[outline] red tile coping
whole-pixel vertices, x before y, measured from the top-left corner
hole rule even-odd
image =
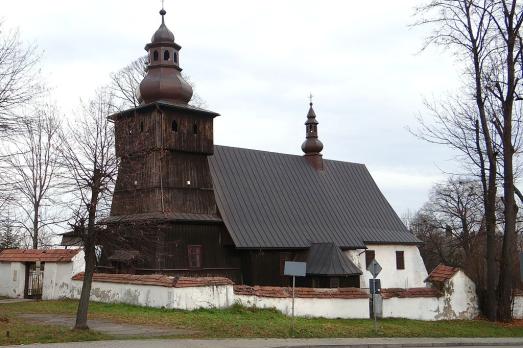
[[[295,297],[300,298],[330,298],[353,299],[368,299],[369,297],[368,293],[358,288],[338,288],[334,289],[322,288],[295,288]],[[292,288],[288,287],[256,286],[236,285],[235,284],[234,289],[235,294],[240,295],[246,295],[262,297],[281,298],[287,298],[292,297]]]
[[[425,281],[436,282],[444,282],[448,280],[454,276],[459,270],[459,268],[447,266],[442,264],[439,264],[429,275]]]
[[[230,279],[223,277],[174,277],[160,274],[144,275],[120,274],[98,273],[94,273],[93,277],[93,281],[98,282],[104,282],[128,284],[147,285],[154,285],[158,286],[179,288],[211,286],[230,285],[234,284]],[[73,276],[71,279],[81,281],[84,279],[84,271]]]
[[[49,249],[45,250],[33,249],[7,249],[0,252],[0,262],[34,262],[38,261],[43,262],[71,262],[73,257],[81,250],[79,249]]]
[[[381,290],[382,299],[387,299],[395,297],[400,298],[409,298],[430,297],[440,297],[441,293],[438,289],[432,288],[410,288],[406,289],[398,288],[385,288]]]

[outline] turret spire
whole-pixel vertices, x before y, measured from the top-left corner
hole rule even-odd
[[[322,156],[321,152],[323,148],[323,144],[318,138],[318,123],[314,109],[313,110],[312,94],[310,94],[309,110],[307,114],[307,121],[305,122],[306,130],[306,139],[302,145],[302,149],[305,157],[314,168],[318,170],[322,170],[323,168]]]
[[[181,48],[175,41],[174,34],[169,30],[165,24],[165,18],[166,12],[162,3],[162,8],[159,12],[162,18],[161,25],[153,35],[150,42],[145,46],[145,50],[148,52],[149,62],[146,75],[142,81],[137,92],[138,100],[142,103],[149,103],[157,101],[166,101],[166,102],[187,104],[191,99],[193,92],[192,87],[185,81],[181,75],[182,70],[179,65],[179,52]]]

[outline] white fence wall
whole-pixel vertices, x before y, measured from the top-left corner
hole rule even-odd
[[[328,298],[295,298],[295,316],[334,318],[357,319],[362,319],[369,318],[369,299],[350,299]],[[250,295],[235,295],[236,302],[247,307],[266,308],[274,308],[286,315],[291,315],[292,311],[292,298],[284,298],[261,297]]]
[[[102,282],[93,282],[91,292],[91,300],[99,302],[110,303],[122,303],[150,307],[175,309],[192,310],[200,308],[226,308],[230,306],[234,303],[234,293],[232,285],[205,286],[197,287],[177,288],[152,285],[143,285]],[[77,299],[80,297],[82,281],[72,281],[71,296],[69,297]]]
[[[80,272],[85,268],[84,253],[83,251],[79,251],[73,258],[71,262],[63,262],[59,263],[53,262],[47,262],[44,267],[42,299],[47,300],[69,298],[72,296],[72,276]]]
[[[444,320],[467,319],[474,319],[479,315],[478,300],[474,282],[469,278],[462,271],[458,271],[453,277],[444,284],[442,296],[438,297],[412,297],[408,298],[394,297],[383,300],[383,317],[393,317],[423,320]]]
[[[13,298],[24,298],[25,282],[25,264],[18,262],[0,262],[0,296],[3,296]]]

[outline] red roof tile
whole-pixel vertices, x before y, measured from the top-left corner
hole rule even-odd
[[[81,250],[79,249],[50,249],[46,250],[28,249],[7,249],[0,252],[0,262],[34,262],[38,261],[45,262],[71,262],[72,258]]]
[[[441,264],[439,264],[429,275],[425,281],[436,282],[444,282],[448,280],[454,276],[457,271],[459,271],[459,268],[452,267]]]
[[[93,281],[100,282],[118,283],[144,285],[151,285],[180,288],[189,287],[215,286],[224,285],[233,285],[233,283],[230,279],[222,277],[174,277],[160,274],[146,275],[118,274],[98,273],[94,273],[93,277]],[[75,280],[82,281],[84,277],[84,273],[82,272],[73,276],[72,279]]]
[[[300,298],[333,298],[356,299],[366,299],[370,296],[364,291],[357,288],[338,288],[334,289],[320,288],[295,288],[295,297]],[[284,287],[258,286],[236,285],[235,284],[234,289],[235,294],[240,295],[254,295],[260,297],[285,298],[292,297],[292,288]]]
[[[440,290],[433,288],[410,288],[406,289],[398,288],[385,288],[381,290],[382,297],[385,299],[394,298],[392,297],[403,298],[409,298],[430,297],[440,297],[441,295]]]

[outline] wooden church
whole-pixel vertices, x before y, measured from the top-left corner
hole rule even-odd
[[[417,250],[418,241],[405,227],[378,188],[364,165],[323,159],[321,153],[323,145],[318,138],[318,122],[311,102],[305,124],[305,140],[302,146],[303,156],[215,145],[213,141],[213,120],[220,114],[190,105],[193,89],[182,77],[179,61],[181,46],[176,43],[173,33],[166,27],[164,17],[166,12],[161,9],[162,23],[146,47],[149,59],[147,73],[137,90],[140,106],[109,116],[115,123],[117,157],[121,160],[109,218],[102,220],[108,234],[114,233],[127,242],[104,244],[99,268],[106,272],[203,276],[226,276],[239,284],[262,285],[287,285],[289,280],[282,274],[285,260],[307,261],[307,277],[298,280],[298,285],[316,287],[365,286],[361,279],[366,267],[359,262],[359,255],[373,256],[367,251],[380,245],[394,245]]]

